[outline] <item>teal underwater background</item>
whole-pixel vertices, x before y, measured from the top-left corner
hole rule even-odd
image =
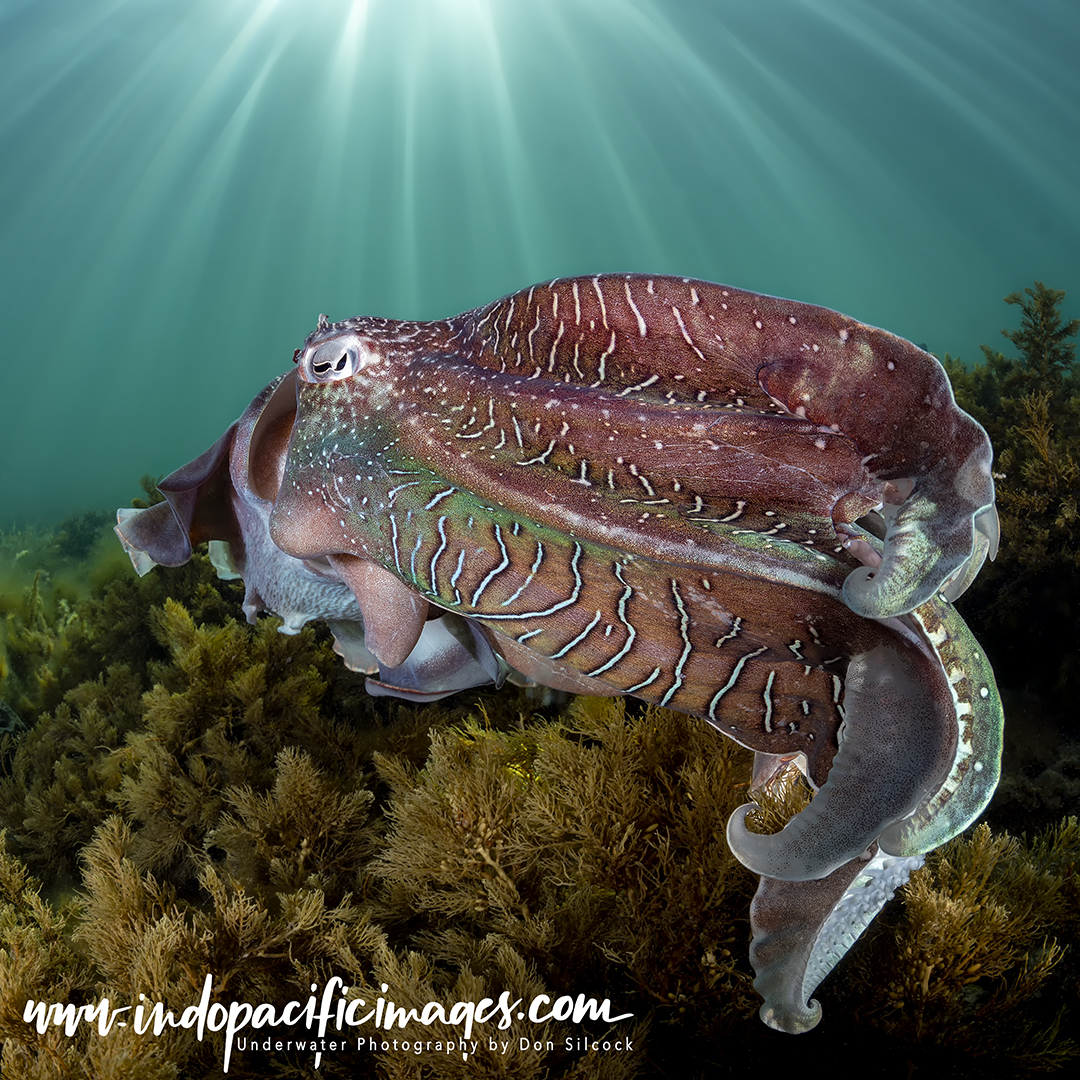
[[[79,1001],[147,992],[186,1005],[192,972],[223,971],[253,1001],[343,972],[373,995],[381,978],[418,999],[514,986],[523,994],[596,984],[636,1011],[637,1057],[527,1054],[425,1073],[389,1057],[335,1058],[321,1076],[714,1077],[830,1059],[834,1069],[890,1078],[1022,1076],[1061,1069],[1080,1056],[1080,824],[1080,756],[1073,703],[1080,692],[1080,376],[1068,353],[1080,304],[1080,2],[1060,0],[0,0],[0,339],[5,354],[0,431],[0,829],[0,1034],[11,1076],[130,1077],[124,1044],[30,1038],[10,1010],[26,987]],[[315,627],[294,638],[242,623],[239,587],[216,579],[206,558],[137,580],[109,529],[115,508],[210,445],[290,358],[320,315],[439,319],[550,277],[619,270],[689,275],[832,307],[945,354],[960,398],[994,436],[1003,550],[958,605],[995,665],[1007,713],[1004,779],[984,829],[946,847],[822,988],[823,1024],[795,1040],[759,1025],[746,950],[752,877],[736,867],[719,837],[749,773],[746,756],[694,719],[580,698],[567,710],[509,690],[462,694],[422,711],[367,696]],[[1040,281],[1044,328],[1058,318],[1058,373],[1047,381],[1016,337],[1022,313],[1001,298]],[[219,1075],[220,1047],[161,1044],[137,1064],[146,1078]],[[573,820],[573,845],[529,798],[583,775],[602,796],[594,807],[572,790],[555,809]],[[248,1059],[232,1075],[314,1076],[308,1056]],[[477,855],[472,828],[510,850],[514,893]],[[622,814],[632,792],[652,823],[624,844]],[[588,853],[591,877],[558,862],[567,848]],[[482,983],[448,984],[447,972],[470,965]]]
[[[164,473],[208,446],[271,376],[284,369],[319,314],[444,317],[553,276],[624,270],[691,275],[836,308],[952,355],[973,359],[1002,325],[1000,297],[1036,278],[1078,295],[1080,235],[1080,8],[1068,0],[337,0],[1,0],[0,5],[0,339],[6,358],[0,448],[0,524],[59,521],[72,512],[127,504],[141,473]]]

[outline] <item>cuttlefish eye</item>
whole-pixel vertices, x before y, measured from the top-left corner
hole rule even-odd
[[[313,383],[331,382],[349,378],[376,357],[364,345],[355,334],[343,334],[312,345],[299,352],[297,357],[298,371],[302,380]]]

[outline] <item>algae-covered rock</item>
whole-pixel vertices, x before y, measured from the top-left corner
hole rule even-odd
[[[913,1061],[943,1070],[959,1068],[973,1059],[993,1065],[1005,1062],[1019,1074],[1057,1069],[1076,1057],[1075,1018],[1066,1004],[1075,1006],[1076,950],[1080,928],[1080,874],[1080,826],[1075,816],[1031,840],[1018,840],[1006,834],[994,836],[985,823],[933,853],[902,890],[902,902],[856,959],[853,983],[863,1019],[903,1044]]]
[[[755,885],[719,839],[728,817],[742,796],[738,781],[749,765],[748,756],[696,719],[652,706],[628,717],[624,699],[580,698],[562,720],[499,733],[479,724],[434,734],[430,756],[421,771],[402,762],[380,759],[380,774],[392,787],[387,811],[392,825],[373,872],[387,884],[385,920],[390,924],[406,912],[423,915],[423,924],[412,920],[407,931],[431,955],[444,961],[473,963],[496,942],[506,942],[562,983],[590,991],[598,977],[631,981],[667,1014],[687,1010],[715,1034],[752,1014],[755,1007],[747,973],[736,960],[746,938],[745,910]]]
[[[1001,331],[1019,353],[1013,358],[983,346],[983,362],[969,368],[946,355],[945,362],[959,404],[986,426],[995,447],[994,471],[1001,528],[999,559],[986,565],[958,606],[993,660],[999,684],[1045,695],[1048,708],[1059,711],[1080,692],[1080,652],[1077,648],[1077,629],[1080,623],[1080,376],[1075,365],[1075,337],[1080,329],[1080,319],[1065,320],[1060,311],[1066,294],[1036,281],[1035,287],[1009,294],[1004,302],[1021,310],[1021,328]]]

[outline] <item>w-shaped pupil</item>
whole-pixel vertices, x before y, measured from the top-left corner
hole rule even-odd
[[[332,370],[339,373],[344,370],[348,362],[348,352],[344,352],[336,362],[332,362],[327,360],[313,360],[312,365],[312,369],[313,373],[320,375],[328,373]]]

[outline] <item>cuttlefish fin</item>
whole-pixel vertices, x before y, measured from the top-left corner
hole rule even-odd
[[[144,509],[123,508],[118,511],[116,532],[139,574],[144,574],[155,564],[172,567],[183,565],[191,558],[193,545],[209,539],[220,539],[241,544],[240,532],[231,502],[229,458],[237,425],[234,423],[209,449],[159,482],[158,487],[166,501]]]

